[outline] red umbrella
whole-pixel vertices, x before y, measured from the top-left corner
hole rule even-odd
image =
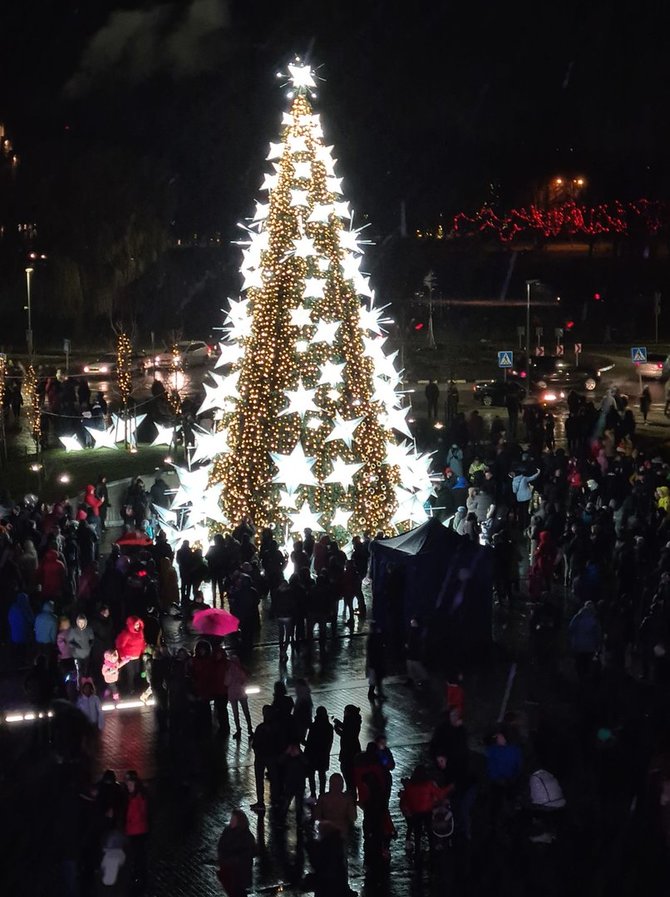
[[[223,637],[238,630],[239,626],[239,619],[227,611],[222,609],[204,609],[194,613],[193,620],[193,628],[204,635],[220,636]]]

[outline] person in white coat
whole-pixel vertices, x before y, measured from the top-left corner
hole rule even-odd
[[[104,727],[104,715],[99,697],[95,694],[95,690],[92,682],[88,680],[82,683],[80,695],[77,701],[77,707],[87,718],[92,724],[102,731]]]

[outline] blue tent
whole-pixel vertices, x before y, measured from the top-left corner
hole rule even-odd
[[[394,642],[404,633],[411,618],[418,617],[429,633],[427,662],[437,665],[447,656],[450,664],[458,663],[489,645],[491,641],[492,611],[492,588],[491,551],[454,532],[432,517],[417,528],[392,538],[371,542],[373,597],[373,618]]]

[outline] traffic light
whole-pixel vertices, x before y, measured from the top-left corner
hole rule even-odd
[[[594,292],[593,296],[593,300],[596,301],[601,301],[602,297],[600,293],[601,292]]]
[[[574,320],[569,320],[565,322],[564,328],[566,331],[570,331],[574,328],[575,324]]]

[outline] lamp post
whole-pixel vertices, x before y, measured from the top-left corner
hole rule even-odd
[[[31,311],[31,279],[34,269],[31,265],[25,268],[26,278],[26,284],[27,304],[26,308],[27,312],[27,329],[26,333],[28,354],[31,360],[33,355],[33,337]]]
[[[540,281],[536,279],[526,280],[526,289],[527,293],[526,298],[526,351],[526,374],[529,378],[530,370],[530,314],[531,292],[531,287],[540,283]]]

